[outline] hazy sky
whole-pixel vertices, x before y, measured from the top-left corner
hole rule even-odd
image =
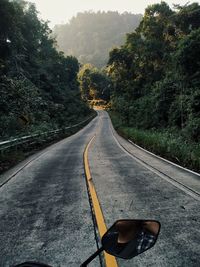
[[[158,0],[141,0],[137,1],[131,0],[28,0],[31,2],[35,3],[38,11],[41,13],[41,17],[45,20],[51,21],[50,26],[52,27],[56,24],[64,23],[68,22],[70,18],[74,16],[77,12],[81,12],[87,10],[99,11],[97,10],[105,11],[111,10],[114,11],[118,11],[121,13],[125,11],[131,12],[136,14],[137,13],[144,13],[145,8],[150,4],[161,2]],[[187,3],[187,0],[168,0],[166,1],[172,8],[172,4],[179,4],[183,5]],[[191,2],[196,2],[200,3],[200,0],[190,1]]]

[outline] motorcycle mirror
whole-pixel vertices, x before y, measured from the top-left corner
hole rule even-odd
[[[102,247],[100,248],[93,254],[83,263],[82,262],[81,267],[85,267],[97,256],[104,250],[109,254],[121,258],[126,259],[130,259],[140,254],[153,247],[157,240],[160,230],[161,225],[158,221],[152,220],[117,220],[108,230],[102,237]],[[25,262],[12,267],[50,267],[52,266],[41,263],[35,262]]]
[[[153,247],[157,240],[160,230],[160,226],[161,226],[159,222],[154,220],[117,220],[111,227],[104,235],[102,238],[102,247],[107,253],[120,258],[126,259],[130,259],[140,254]]]

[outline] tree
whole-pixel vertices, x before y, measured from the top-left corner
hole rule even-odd
[[[56,43],[46,22],[42,21],[38,18],[38,13],[34,4],[19,0],[10,1],[6,0],[0,0],[0,21],[1,25],[0,30],[0,88],[1,100],[0,119],[1,137],[19,134],[34,130],[34,128],[43,128],[47,129],[52,128],[63,127],[86,116],[90,111],[88,107],[81,102],[81,98],[79,90],[79,84],[77,80],[77,76],[79,69],[79,63],[77,59],[71,56],[65,57],[63,53],[56,50]],[[29,122],[25,127],[20,127],[19,118],[25,116]]]
[[[199,53],[200,49],[200,33],[199,14],[200,6],[196,3],[183,6],[176,6],[174,11],[164,2],[146,7],[144,16],[135,32],[129,33],[124,44],[119,48],[114,48],[110,53],[110,57],[108,63],[108,74],[113,83],[113,88],[111,92],[111,98],[112,108],[121,115],[126,124],[145,129],[158,128],[176,128],[193,140],[197,141],[200,136],[199,132],[200,126],[194,125],[199,122],[199,107],[200,63]],[[195,130],[198,133],[194,134]]]
[[[191,33],[184,37],[182,39],[179,43],[176,54],[176,60],[177,68],[183,72],[183,74],[189,76],[188,78],[192,76],[194,77],[195,76],[200,78],[200,52],[199,54],[200,48],[200,28],[198,29],[191,32]]]
[[[100,99],[107,101],[109,101],[110,97],[110,94],[111,82],[108,76],[102,71],[101,71],[89,64],[85,64],[81,69],[78,76],[79,78],[81,92],[82,98],[85,100]]]

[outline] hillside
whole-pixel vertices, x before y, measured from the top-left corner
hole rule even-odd
[[[25,135],[40,131],[45,131],[65,127],[87,117],[91,112],[81,99],[79,91],[79,84],[77,81],[77,74],[79,70],[79,61],[73,56],[64,57],[63,53],[59,53],[55,48],[54,40],[50,37],[51,31],[45,22],[41,21],[38,17],[38,13],[34,5],[28,2],[0,0],[0,25],[5,26],[0,28],[0,108],[0,139],[7,139],[12,136]]]
[[[98,13],[90,12],[78,13],[77,16],[72,18],[69,23],[62,25],[56,25],[53,31],[58,43],[58,49],[62,51],[67,55],[71,55],[77,57],[80,62],[84,64],[88,62],[98,67],[102,67],[105,66],[108,60],[109,52],[113,47],[119,46],[124,43],[126,37],[126,33],[134,30],[138,26],[140,21],[142,17],[140,14],[136,15],[127,12],[122,14],[115,12],[99,12]]]

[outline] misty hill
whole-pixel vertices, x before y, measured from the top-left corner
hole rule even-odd
[[[96,66],[99,67],[105,66],[108,60],[109,52],[113,47],[122,45],[125,41],[126,33],[131,32],[138,26],[141,19],[142,15],[138,14],[136,15],[127,12],[120,14],[117,12],[98,12],[96,13],[88,11],[90,12],[78,13],[77,16],[72,18],[69,23],[61,25],[56,25],[54,29],[54,34],[56,37],[58,44],[58,49],[62,51],[67,55],[72,55],[78,58],[81,63],[91,63]]]

